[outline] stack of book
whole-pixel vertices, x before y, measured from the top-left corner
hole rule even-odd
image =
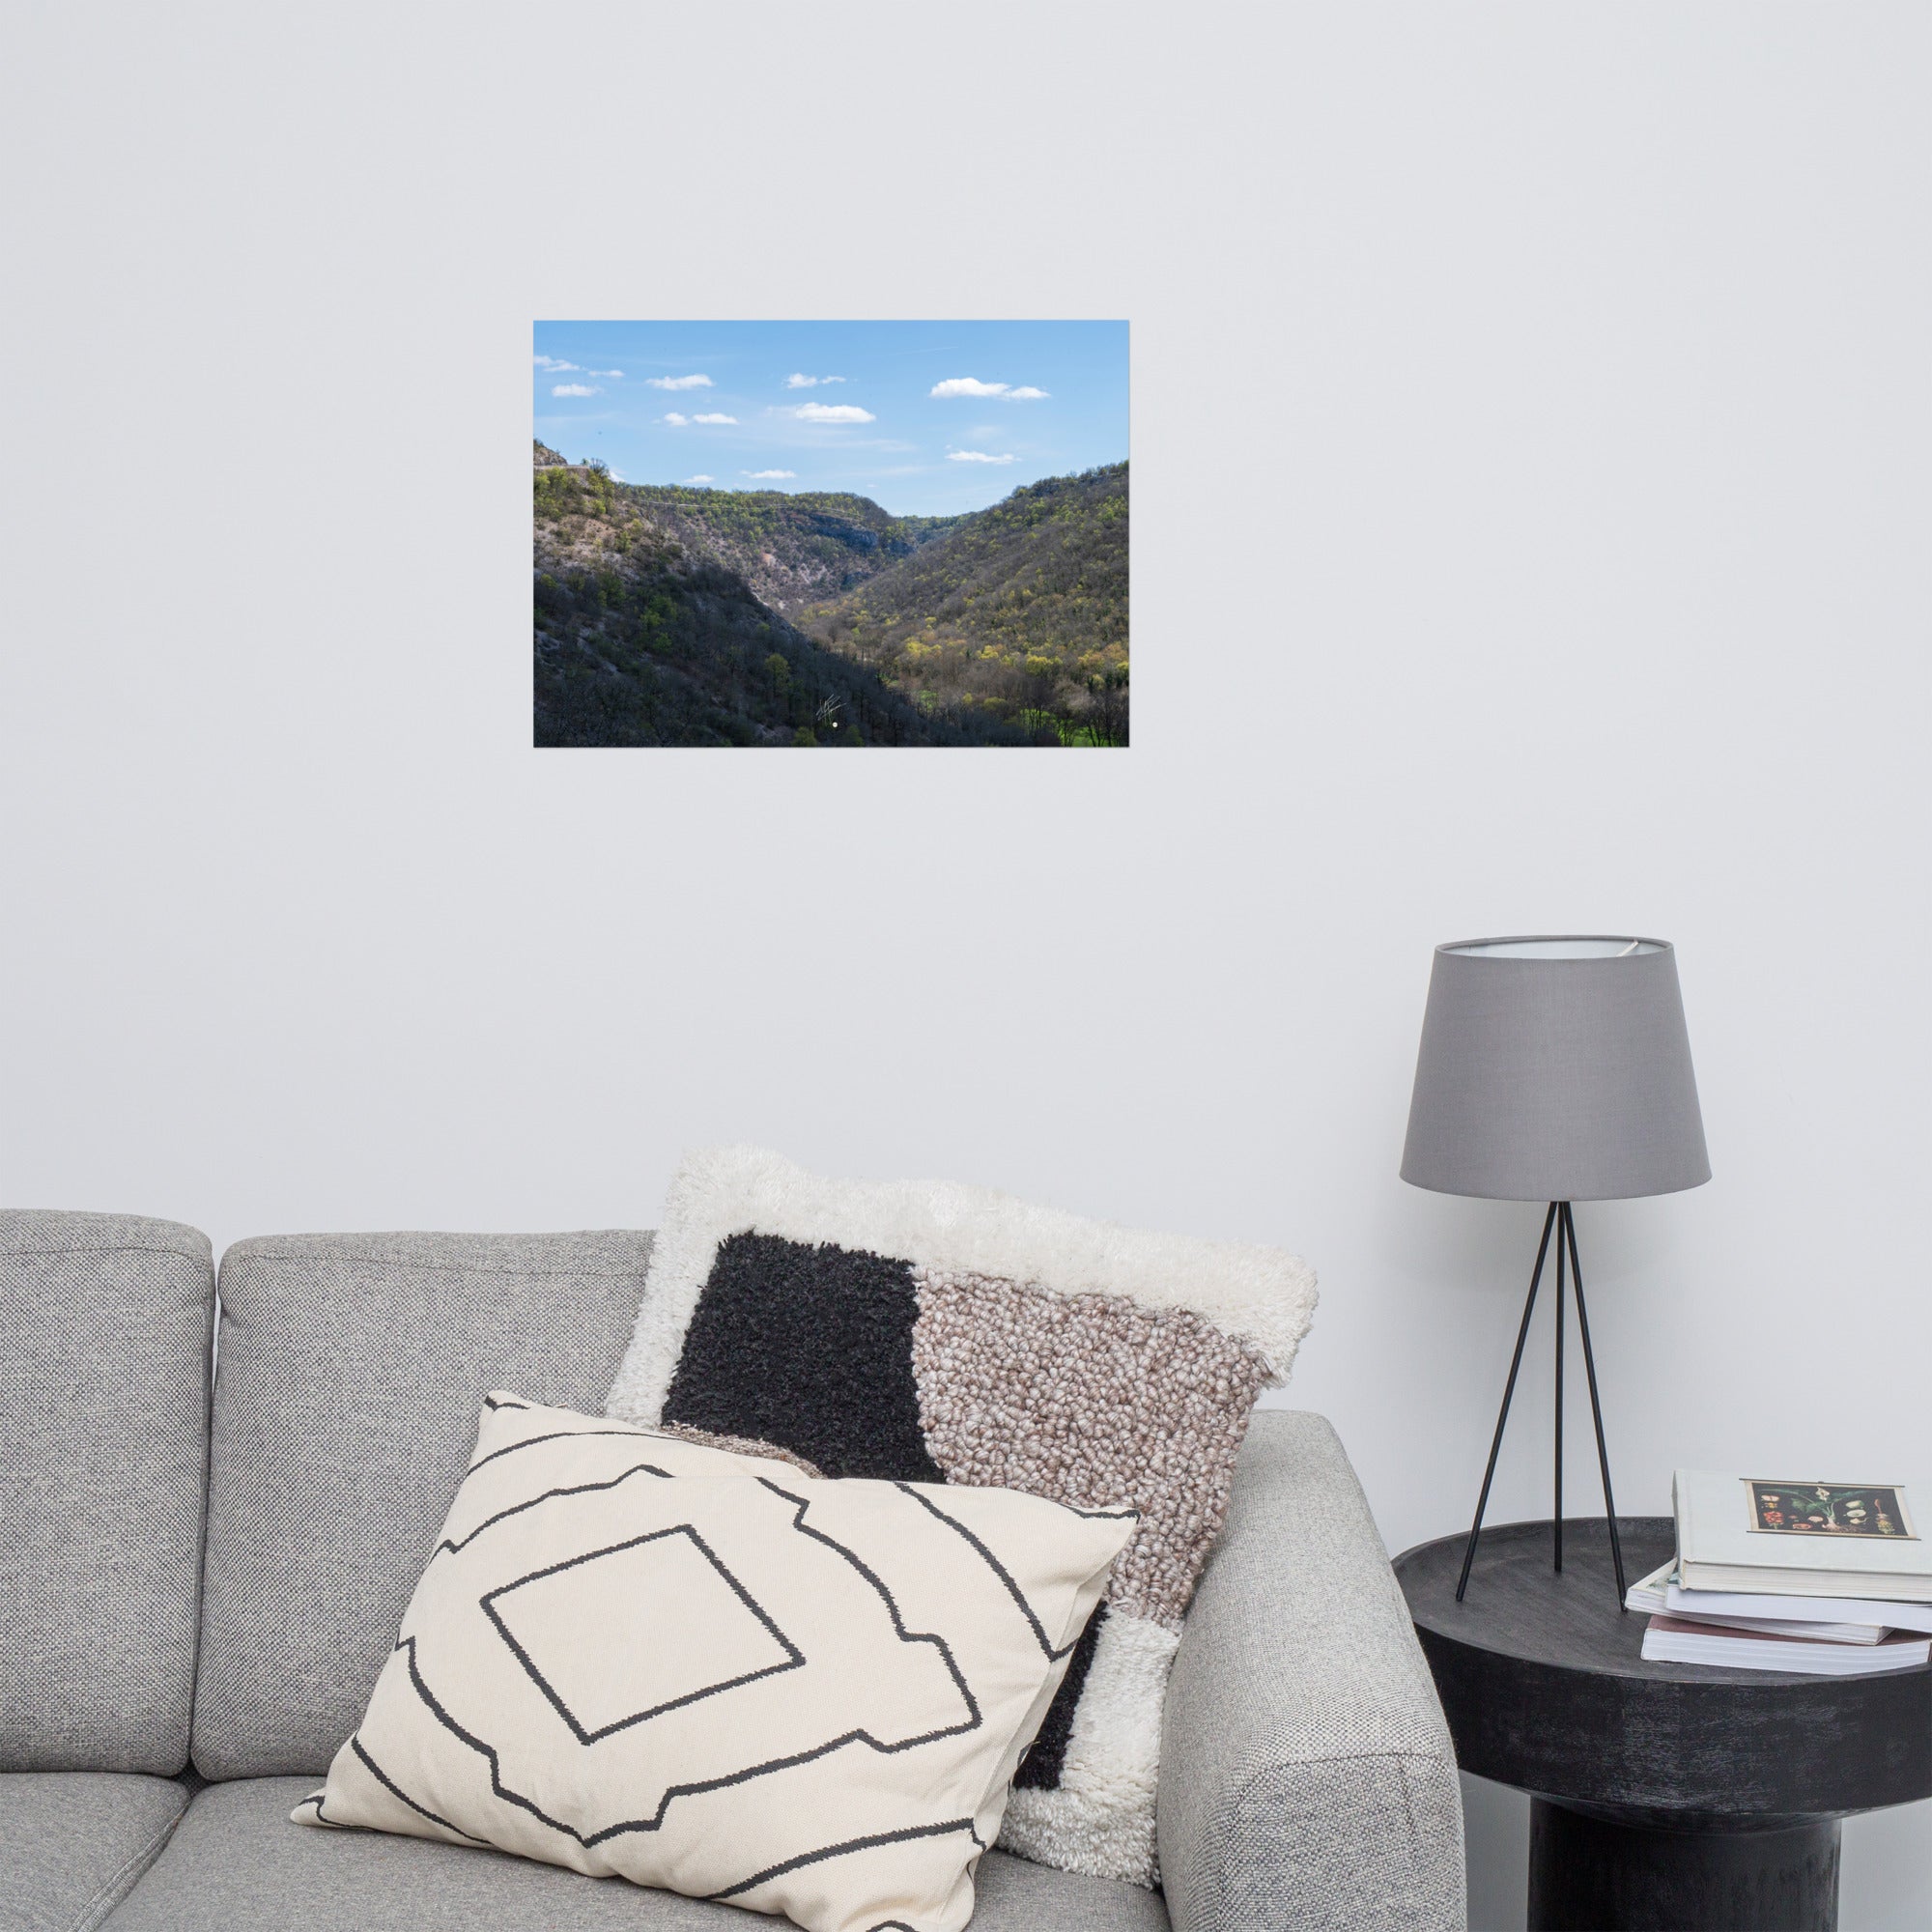
[[[1813,1674],[1853,1674],[1924,1666],[1932,1657],[1932,1556],[1916,1532],[1908,1498],[1911,1485],[1756,1479],[1703,1471],[1678,1471],[1673,1483],[1677,1549],[1671,1560],[1629,1588],[1627,1606],[1651,1614],[1640,1653],[1645,1659]]]

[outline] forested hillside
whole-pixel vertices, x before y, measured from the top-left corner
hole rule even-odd
[[[534,444],[537,741],[543,744],[929,744],[1125,745],[1128,733],[1128,474],[1125,463],[1024,487],[986,510],[949,518],[895,517],[865,497],[618,484],[598,465],[576,466]]]
[[[991,715],[918,706],[860,664],[822,648],[756,597],[742,577],[646,515],[639,499],[654,494],[619,486],[595,467],[550,466],[534,469],[534,630],[535,742],[541,746],[986,744],[1019,742],[1017,731]]]
[[[1124,463],[1020,488],[999,504],[959,520],[894,565],[830,599],[815,601],[797,613],[801,628],[824,644],[870,668],[923,708],[960,707],[1011,719],[1035,734],[1051,727],[1066,742],[1126,743],[1128,673],[1128,466]]]

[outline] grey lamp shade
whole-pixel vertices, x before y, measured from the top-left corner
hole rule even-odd
[[[1435,953],[1403,1163],[1402,1178],[1423,1188],[1462,1195],[1544,1202],[1622,1199],[1678,1191],[1704,1183],[1710,1174],[1673,948],[1660,940],[1587,935],[1480,940],[1444,945]]]

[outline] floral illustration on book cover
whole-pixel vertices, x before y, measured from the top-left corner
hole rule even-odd
[[[1781,1534],[1917,1541],[1901,1486],[1778,1481],[1744,1478],[1752,1531]]]

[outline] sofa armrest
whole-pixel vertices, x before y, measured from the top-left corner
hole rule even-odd
[[[1437,1932],[1466,1924],[1460,1787],[1452,1746],[1425,1659],[1356,1477],[1330,1424],[1310,1412],[1256,1412],[1237,1468],[1224,1535],[1203,1577],[1181,1636],[1166,1703],[1158,1790],[1158,1850],[1170,1914],[1177,1932],[1357,1932],[1366,1925]]]

